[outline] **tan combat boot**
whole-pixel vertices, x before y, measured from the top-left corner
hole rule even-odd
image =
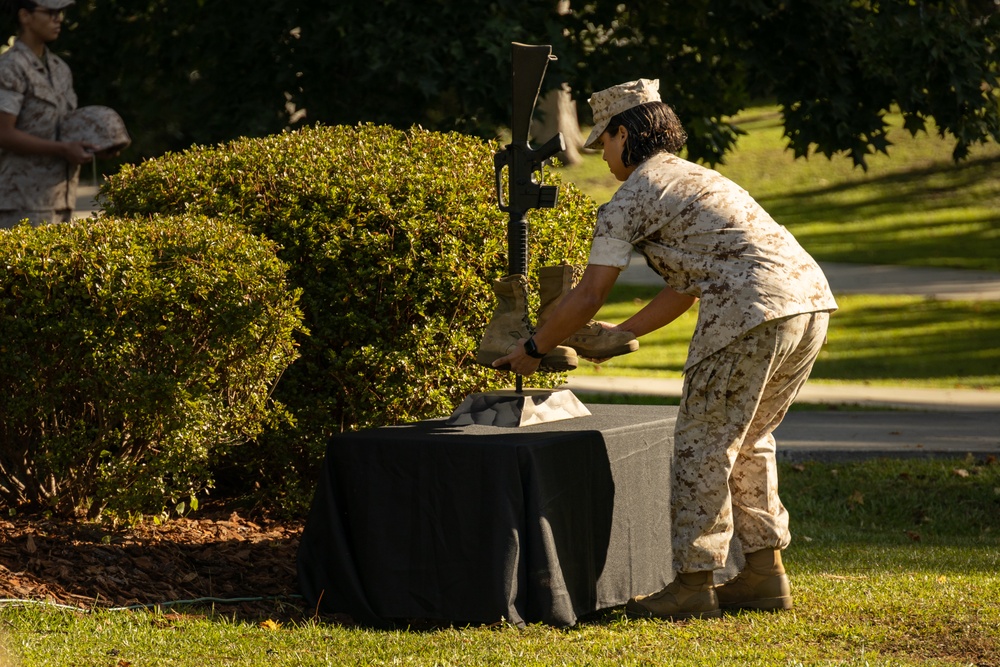
[[[652,617],[676,620],[719,617],[722,613],[713,586],[713,571],[708,571],[688,573],[679,573],[673,582],[659,592],[648,595],[640,595],[630,600],[626,605],[626,614],[643,617]]]
[[[639,343],[633,334],[626,332],[616,332],[608,330],[592,319],[561,344],[574,348],[578,355],[591,359],[604,359],[629,353],[638,350]],[[537,320],[537,327],[541,327],[551,315],[565,294],[569,292],[579,279],[579,268],[569,264],[539,268],[539,293],[541,302]]]
[[[492,367],[492,362],[510,353],[521,338],[528,338],[532,333],[528,316],[526,295],[527,281],[524,275],[517,274],[494,281],[494,292],[497,299],[496,309],[485,331],[476,356],[476,362],[484,366]],[[577,353],[572,348],[559,346],[547,353],[540,363],[539,370],[557,372],[574,370],[578,364]],[[511,370],[508,365],[497,370]]]
[[[746,555],[746,566],[735,578],[715,588],[720,606],[725,609],[784,610],[792,609],[792,600],[789,581],[782,563],[780,550],[765,549]]]

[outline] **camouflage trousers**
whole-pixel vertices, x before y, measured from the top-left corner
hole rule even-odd
[[[825,339],[830,314],[821,312],[789,317],[761,324],[730,345],[691,367],[685,375],[683,394],[676,425],[672,498],[674,559],[678,572],[708,571],[724,567],[733,535],[739,540],[745,554],[763,549],[784,549],[789,543],[788,514],[778,495],[774,432],[807,379]]]

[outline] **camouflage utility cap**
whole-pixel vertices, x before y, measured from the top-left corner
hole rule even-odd
[[[588,100],[593,112],[594,126],[583,147],[589,148],[593,146],[606,129],[609,122],[615,115],[634,107],[647,103],[661,101],[658,90],[659,86],[659,79],[641,79],[618,85],[594,93]]]
[[[119,114],[109,107],[93,105],[81,107],[66,114],[60,122],[60,138],[65,141],[80,141],[92,144],[96,152],[119,151],[130,145],[131,139]]]
[[[40,8],[55,10],[59,10],[64,9],[76,3],[75,0],[34,0],[35,5]]]

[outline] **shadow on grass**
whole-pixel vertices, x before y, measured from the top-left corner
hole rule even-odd
[[[995,549],[1000,543],[996,517],[1000,515],[1000,465],[994,456],[968,456],[963,458],[882,458],[836,464],[811,463],[779,463],[782,498],[795,522],[795,533],[811,537],[802,547],[835,543],[843,547],[852,543],[898,548],[911,552],[933,546],[991,547],[992,554],[988,560],[995,569],[1000,559]]]
[[[952,196],[956,190],[971,188],[985,183],[1000,193],[996,183],[996,168],[1000,161],[1000,155],[969,159],[963,163],[939,162],[896,171],[879,176],[867,177],[863,180],[839,183],[797,191],[786,196],[769,200],[795,202],[835,194],[842,194],[866,187],[881,187],[897,192],[894,196],[880,199],[875,202],[890,209],[898,209],[900,204],[906,204],[914,193],[933,201],[945,196]],[[938,177],[942,182],[931,187],[927,181]]]
[[[995,343],[1000,337],[1000,303],[941,302],[925,301],[918,298],[901,298],[896,301],[851,307],[835,314],[831,321],[829,343],[814,367],[813,377],[833,380],[898,379],[928,380],[996,375],[1000,370],[1000,350]]]
[[[760,203],[778,220],[808,220],[814,223],[832,223],[837,226],[829,231],[791,227],[802,243],[817,252],[818,260],[860,263],[895,263],[990,270],[996,270],[996,257],[1000,256],[1000,214],[996,205],[1000,198],[996,177],[1000,156],[989,156],[954,165],[941,162],[862,180],[794,191],[778,196],[761,196]],[[933,229],[949,227],[945,247]],[[875,226],[867,223],[875,218],[898,218],[896,225],[881,221]],[[959,256],[951,256],[946,247],[957,248]]]
[[[814,368],[812,378],[826,380],[860,382],[890,379],[938,382],[967,378],[966,386],[978,387],[981,381],[994,388],[1000,369],[1000,303],[927,300],[918,296],[882,296],[842,295],[837,298],[841,306],[831,319],[829,340]],[[611,363],[651,375],[661,371],[677,378],[685,359],[687,338],[682,341],[675,336],[682,325],[678,322],[643,338],[638,351]],[[658,288],[644,285],[615,285],[608,301],[615,313],[636,310],[656,294]],[[614,376],[617,366],[609,364],[605,374]],[[666,348],[676,347],[672,353]]]

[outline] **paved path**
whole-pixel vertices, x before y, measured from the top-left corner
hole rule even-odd
[[[792,410],[776,431],[780,455],[790,459],[844,459],[878,456],[993,456],[1000,461],[1000,392],[923,389],[907,389],[846,384],[838,385],[807,383],[796,402],[829,406],[813,410]],[[679,397],[681,389],[681,379],[571,376],[565,386],[580,394],[623,394]]]
[[[902,266],[822,263],[822,267],[835,293],[842,294],[886,294],[919,295],[946,300],[1000,300],[1000,273],[941,268],[923,268]],[[663,285],[662,279],[649,268],[641,256],[634,256],[631,265],[619,276],[619,282],[626,284],[640,284]]]
[[[77,203],[73,215],[74,219],[88,217],[101,209],[96,199],[99,188],[91,183],[89,176],[89,166],[84,166],[81,175],[81,179],[77,193]]]
[[[944,389],[912,389],[854,384],[825,384],[808,382],[797,402],[831,406],[827,409],[790,412],[776,433],[783,458],[839,459],[889,455],[894,456],[994,456],[1000,459],[1000,392]],[[898,294],[924,295],[930,298],[968,300],[1000,300],[1000,273],[892,266],[876,266],[823,263],[823,268],[835,293]],[[566,386],[578,393],[601,393],[680,397],[681,379],[570,376]],[[650,270],[641,256],[636,256],[618,280],[624,283],[661,285],[663,280]],[[840,409],[836,406],[862,406],[866,410]]]

